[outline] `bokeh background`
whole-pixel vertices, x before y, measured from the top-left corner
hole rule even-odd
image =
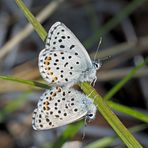
[[[111,56],[111,59],[103,65],[101,69],[97,72],[98,79],[95,87],[99,94],[103,96],[122,78],[127,75],[132,68],[141,62],[147,57],[148,51],[148,1],[146,0],[91,0],[61,0],[57,1],[43,0],[23,0],[29,9],[35,16],[39,16],[39,19],[46,30],[48,31],[51,25],[57,21],[61,21],[77,36],[86,48],[92,59],[93,59],[101,36],[102,38],[102,42],[98,52],[97,53],[97,59],[107,56]],[[0,148],[30,148],[51,147],[50,144],[57,140],[59,136],[66,127],[62,127],[55,129],[43,131],[35,131],[32,129],[31,122],[32,113],[40,96],[45,90],[22,84],[9,81],[0,80]],[[28,80],[39,80],[45,83],[40,76],[39,72],[37,59],[40,51],[44,48],[44,44],[36,33],[28,23],[22,12],[17,6],[14,0],[0,0],[0,75],[9,75]],[[112,101],[125,105],[129,107],[147,114],[148,112],[148,69],[145,65],[124,87],[116,93],[112,99]],[[74,137],[67,141],[79,141],[66,146],[69,147],[83,147],[90,143],[105,137],[115,137],[115,133],[104,119],[98,112],[95,120],[88,124],[85,128],[83,126],[80,130]],[[145,123],[141,121],[120,112],[114,111],[122,121],[126,127],[131,127]],[[146,147],[148,147],[148,131],[146,128],[134,134],[139,141]],[[107,147],[125,147],[119,139],[115,138]],[[82,136],[85,131],[85,137],[82,141]]]

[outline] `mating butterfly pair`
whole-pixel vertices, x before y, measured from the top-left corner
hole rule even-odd
[[[32,119],[32,124],[34,129],[48,129],[58,127],[66,124],[71,123],[85,117],[89,119],[94,119],[96,112],[96,108],[91,99],[90,99],[85,95],[76,90],[69,88],[73,85],[77,83],[86,81],[93,82],[96,78],[96,71],[100,68],[101,64],[97,62],[92,62],[86,50],[76,37],[64,24],[60,22],[55,22],[57,23],[53,24],[48,33],[48,36],[46,42],[45,49],[42,50],[39,55],[39,69],[42,77],[52,86],[51,90],[46,90],[44,94],[41,97],[38,103],[37,107],[34,111]]]

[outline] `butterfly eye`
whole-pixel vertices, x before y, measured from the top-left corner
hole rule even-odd
[[[98,63],[93,63],[95,68],[98,69],[99,67]]]
[[[88,118],[91,119],[95,118],[94,117],[94,114],[90,113],[92,114],[88,114]]]

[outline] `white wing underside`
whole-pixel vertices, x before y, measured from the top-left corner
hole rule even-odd
[[[73,122],[79,120],[87,115],[88,111],[87,105],[84,100],[88,98],[87,97],[79,92],[73,89],[62,89],[60,87],[56,88],[55,87],[51,90],[46,90],[45,92],[41,97],[38,103],[38,107],[34,110],[32,124],[34,129],[39,130],[49,129],[54,128],[68,124]],[[61,89],[61,91],[59,93],[58,91]]]
[[[61,50],[61,49],[68,52],[73,52],[71,53],[75,54],[77,53],[80,58],[82,58],[81,60],[88,65],[89,68],[92,64],[91,60],[85,48],[84,47],[77,38],[64,24],[60,22],[57,22],[53,24],[50,29],[48,33],[48,36],[46,41],[46,45],[45,47],[50,50]],[[64,48],[60,48],[63,47],[60,45],[64,45]]]
[[[47,116],[44,114],[42,114],[42,118],[40,118],[42,120],[41,124],[44,126],[42,128],[37,120],[39,119],[35,119],[33,123],[33,128],[36,130],[45,130],[55,128],[69,124],[79,120],[86,116],[87,112],[83,112],[83,114],[71,115],[66,118],[63,118],[65,119],[61,121],[59,120],[58,120],[52,116]],[[41,110],[36,108],[36,110],[35,108],[33,115],[34,113],[35,118],[39,118],[39,115],[40,113],[41,115]],[[48,117],[48,119],[50,118],[52,119],[52,123],[50,126],[49,123],[51,123],[46,121]]]
[[[81,72],[86,71],[87,66],[86,63],[83,63],[80,58],[72,53],[64,51],[58,50],[60,51],[55,51],[51,52],[48,50],[44,49],[40,54],[39,59],[39,69],[42,77],[49,83],[53,85],[62,85],[76,83],[78,80],[79,82],[79,78],[83,73]]]

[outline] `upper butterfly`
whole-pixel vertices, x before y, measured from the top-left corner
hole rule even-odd
[[[97,79],[96,78],[96,71],[100,68],[101,64],[97,62],[92,62],[86,50],[80,42],[76,37],[64,24],[60,22],[56,22],[56,23],[52,25],[48,33],[48,35],[46,41],[45,49],[42,50],[39,55],[39,68],[41,75],[46,81],[52,85],[68,86],[72,86],[72,85],[77,83],[87,81],[92,82]]]

